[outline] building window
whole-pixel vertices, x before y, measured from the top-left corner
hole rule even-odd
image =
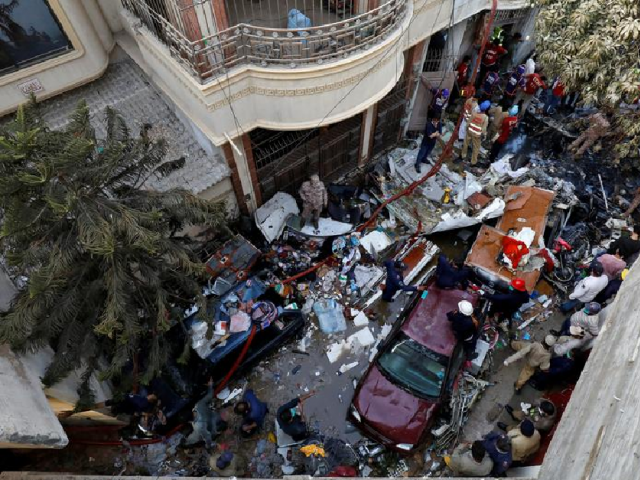
[[[0,75],[26,67],[72,50],[72,45],[66,36],[48,4],[45,0],[0,0]]]

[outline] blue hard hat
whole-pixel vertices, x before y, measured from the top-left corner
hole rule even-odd
[[[487,110],[491,107],[491,102],[488,100],[486,100],[482,102],[479,107],[481,112],[483,112]]]
[[[524,74],[524,73],[526,69],[524,64],[517,66],[517,73],[520,75]]]
[[[443,89],[442,94],[444,98],[449,97],[450,93],[448,89]]]
[[[510,116],[515,116],[519,113],[519,109],[518,105],[513,105],[509,110],[508,112]]]

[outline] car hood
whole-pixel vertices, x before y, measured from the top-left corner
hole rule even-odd
[[[402,443],[414,444],[418,443],[424,431],[429,425],[437,409],[437,404],[417,397],[395,385],[384,377],[376,364],[369,371],[353,401],[354,405],[362,416],[362,420],[383,436],[395,444]]]

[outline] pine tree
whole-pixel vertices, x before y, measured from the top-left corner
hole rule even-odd
[[[178,232],[190,225],[201,226],[222,233],[227,233],[224,204],[201,199],[184,190],[154,191],[144,186],[155,175],[166,175],[176,164],[165,161],[166,145],[164,140],[152,141],[144,131],[134,137],[118,113],[108,108],[105,113],[106,139],[96,139],[86,104],[81,101],[66,128],[57,131],[49,130],[33,101],[19,109],[14,120],[0,130],[0,206],[3,218],[0,233],[0,247],[9,265],[26,275],[28,282],[15,298],[10,310],[0,318],[0,340],[21,351],[51,345],[56,353],[43,380],[48,386],[82,366],[84,374],[80,391],[85,401],[92,396],[87,381],[105,358],[110,364],[100,372],[103,378],[116,378],[135,355],[142,356],[140,381],[145,384],[162,370],[168,350],[166,334],[173,323],[182,321],[180,309],[195,301],[202,302],[200,283],[206,272],[196,255],[194,241]]]
[[[537,40],[536,51],[547,76],[559,75],[569,90],[581,92],[583,103],[598,106],[618,107],[621,102],[631,103],[640,96],[640,65],[639,61],[640,21],[640,3],[636,0],[610,0],[605,2],[598,0],[535,0],[540,9],[536,22]],[[640,113],[628,111],[616,116],[614,126],[618,134],[615,146],[617,158],[633,157],[637,159],[640,155]]]

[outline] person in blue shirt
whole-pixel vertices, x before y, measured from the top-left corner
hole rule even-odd
[[[442,127],[440,124],[440,119],[437,117],[431,117],[427,122],[422,142],[416,159],[415,168],[420,175],[421,171],[421,167],[422,163],[426,163],[428,156],[430,155],[442,133]]]
[[[234,412],[239,415],[243,416],[240,432],[243,437],[248,437],[257,432],[261,427],[268,411],[267,404],[259,400],[251,388],[245,392],[242,400],[236,403],[234,407]]]
[[[406,291],[422,291],[426,289],[426,287],[420,286],[418,287],[404,284],[404,276],[403,272],[407,269],[407,265],[402,262],[391,260],[387,260],[384,264],[387,274],[386,284],[381,299],[387,302],[392,302],[395,295],[399,290]]]
[[[484,437],[483,442],[486,452],[493,461],[494,465],[491,474],[494,477],[506,477],[506,472],[510,467],[513,461],[510,441],[506,434],[498,433],[492,431]]]
[[[429,108],[429,117],[435,117],[441,119],[444,112],[448,104],[450,93],[448,89],[430,88],[432,96],[432,100],[431,104]]]
[[[442,289],[454,289],[459,288],[464,290],[468,287],[471,270],[465,266],[462,262],[453,263],[448,261],[447,257],[443,254],[439,254],[438,263],[436,269],[436,285]]]

